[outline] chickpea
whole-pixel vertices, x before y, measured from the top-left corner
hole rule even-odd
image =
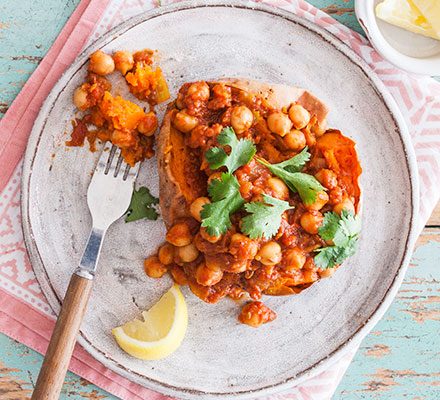
[[[317,122],[313,125],[312,129],[311,129],[317,138],[323,135],[326,131],[326,123],[325,120],[322,124],[322,125]]]
[[[326,268],[328,269],[323,269],[318,271],[321,278],[324,278],[332,276],[336,270],[336,268]]]
[[[74,92],[73,97],[73,102],[76,107],[80,110],[82,111],[86,110],[89,106],[89,103],[87,97],[88,97],[88,93],[87,92],[83,86],[79,86]]]
[[[343,189],[337,186],[333,189],[329,190],[329,203],[333,205],[335,205],[341,202],[343,201],[344,195]]]
[[[185,109],[184,96],[182,93],[179,93],[175,102],[176,107],[180,110],[182,110],[184,107]]]
[[[174,256],[174,246],[169,243],[166,243],[160,247],[158,253],[158,257],[160,262],[165,265],[169,265],[173,262]]]
[[[289,190],[286,184],[280,179],[275,177],[272,177],[267,180],[267,185],[271,190],[273,194],[273,197],[284,200],[287,200],[289,197]]]
[[[306,261],[306,257],[304,253],[300,248],[296,247],[294,248],[289,249],[284,253],[283,258],[283,263],[285,264],[285,268],[284,269],[288,271],[297,270],[302,269]]]
[[[207,268],[215,270],[218,269],[222,269],[223,271],[223,267],[227,265],[227,259],[225,262],[225,260],[222,256],[216,255],[205,254],[205,264]]]
[[[166,266],[161,263],[158,257],[154,256],[152,256],[144,260],[144,270],[147,275],[152,278],[159,278],[163,276],[167,271],[167,270]]]
[[[329,197],[327,193],[324,191],[320,191],[316,193],[316,198],[314,202],[310,204],[305,204],[305,207],[309,210],[319,210],[329,201]]]
[[[318,228],[322,225],[323,221],[323,215],[318,211],[312,211],[314,210],[306,212],[302,215],[300,219],[300,223],[303,229],[308,233],[313,234],[317,234],[318,232]]]
[[[90,57],[88,69],[92,72],[98,75],[104,76],[112,73],[115,68],[115,64],[111,56],[105,53],[100,50],[95,51]]]
[[[308,124],[310,121],[310,113],[302,106],[298,104],[292,104],[292,105],[289,109],[289,117],[293,123],[294,127],[299,130],[305,128]]]
[[[179,222],[172,226],[168,231],[166,235],[166,241],[177,247],[181,247],[186,246],[192,242],[192,237],[189,226],[183,222]]]
[[[349,198],[345,198],[342,202],[339,203],[334,206],[333,211],[337,213],[337,214],[341,214],[343,210],[345,210],[354,214],[355,212],[354,204],[353,203]]]
[[[145,114],[145,115],[140,121],[137,127],[137,130],[142,134],[146,136],[152,136],[158,126],[158,121],[157,117],[154,112],[149,112]]]
[[[278,264],[281,260],[282,256],[281,247],[276,241],[271,241],[264,244],[256,255],[255,259],[265,265],[273,265]]]
[[[122,130],[113,130],[111,136],[111,141],[116,145],[122,148],[127,148],[135,145],[136,141],[135,137],[130,131]]]
[[[234,233],[231,237],[229,248],[229,253],[235,256],[236,259],[243,260],[250,260],[254,259],[258,251],[258,242],[240,233]],[[241,265],[239,268],[243,268]]]
[[[250,263],[248,260],[240,260],[230,265],[228,269],[228,272],[235,273],[241,273],[246,271],[247,270]]]
[[[202,220],[201,216],[201,212],[203,208],[203,206],[210,203],[210,202],[209,198],[205,197],[199,197],[192,202],[190,206],[190,212],[193,217],[194,218],[198,221],[200,222]]]
[[[238,135],[248,130],[252,126],[253,120],[253,116],[252,112],[248,107],[244,106],[237,106],[233,108],[231,114],[231,124],[234,130]]]
[[[178,112],[174,115],[174,116],[172,121],[175,128],[184,133],[188,133],[197,126],[199,122],[197,118],[188,114],[183,110]]]
[[[211,286],[217,284],[222,279],[223,275],[223,271],[218,268],[209,268],[202,262],[197,268],[195,275],[197,283],[203,286]]]
[[[186,246],[180,247],[177,249],[177,253],[181,260],[181,261],[189,263],[197,259],[199,252],[195,245],[192,243]]]
[[[238,319],[241,323],[246,324],[252,327],[258,327],[263,324],[274,320],[277,316],[275,312],[259,301],[255,301],[247,304],[243,307],[239,316]]]
[[[283,142],[288,149],[298,151],[303,149],[306,145],[306,139],[304,133],[298,130],[294,129],[287,133],[285,137],[284,135]]]
[[[174,264],[175,265],[172,265],[170,269],[170,273],[176,283],[182,286],[188,284],[188,279],[185,273],[182,268]]]
[[[124,75],[134,67],[134,63],[133,54],[129,51],[124,50],[120,51],[116,51],[113,55],[113,60],[115,64],[115,68],[123,75]]]
[[[319,171],[318,172],[315,176],[315,177],[322,185],[328,189],[334,189],[337,185],[338,181],[337,179],[337,175],[332,170],[323,168]]]
[[[281,112],[274,112],[268,116],[267,121],[268,127],[270,131],[282,137],[283,137],[289,133],[292,127],[292,123],[287,115]]]
[[[192,84],[188,88],[187,92],[187,96],[189,96],[195,100],[207,101],[209,99],[210,95],[210,90],[208,84],[205,82],[196,82]]]
[[[202,238],[211,243],[216,243],[220,240],[222,236],[220,235],[217,236],[211,235],[208,233],[205,227],[201,227],[200,230],[200,234]]]
[[[213,180],[217,179],[219,180],[221,179],[222,173],[220,172],[215,172],[211,174],[208,179],[208,186]]]
[[[305,270],[303,273],[303,282],[301,283],[311,283],[317,281],[319,278],[319,276],[317,272],[312,270]]]

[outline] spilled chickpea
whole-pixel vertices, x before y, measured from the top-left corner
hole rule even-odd
[[[86,139],[89,143],[91,151],[95,151],[95,143],[97,139],[103,142],[109,141],[120,148],[122,157],[131,166],[154,155],[154,134],[158,127],[158,120],[153,106],[169,99],[168,87],[160,67],[153,67],[154,59],[154,51],[147,49],[134,52],[126,50],[117,51],[110,55],[100,50],[95,51],[89,58],[87,80],[75,90],[73,96],[73,102],[77,109],[85,113],[81,118],[75,119],[70,140],[65,143],[69,146],[83,146]],[[149,110],[134,102],[111,94],[111,84],[106,77],[116,71],[122,74],[131,93],[139,100],[147,102]]]

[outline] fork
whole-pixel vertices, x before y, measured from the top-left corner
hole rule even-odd
[[[93,222],[92,229],[79,265],[72,275],[64,299],[32,396],[32,400],[54,400],[58,398],[61,390],[83,317],[85,313],[89,299],[103,241],[106,232],[110,225],[124,214],[129,205],[140,164],[138,162],[135,167],[131,167],[123,161],[120,149],[107,142],[97,164],[87,192],[87,201]]]

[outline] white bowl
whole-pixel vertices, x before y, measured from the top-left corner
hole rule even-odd
[[[403,29],[387,23],[377,18],[375,14],[376,5],[384,0],[355,0],[355,10],[357,18],[372,44],[381,55],[390,62],[399,68],[414,73],[433,76],[440,75],[440,41],[409,32]]]

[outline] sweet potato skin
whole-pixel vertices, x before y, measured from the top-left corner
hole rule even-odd
[[[176,180],[172,168],[171,159],[173,155],[172,137],[176,135],[179,139],[179,133],[172,127],[171,118],[175,107],[173,102],[168,109],[164,117],[157,142],[157,150],[158,168],[160,187],[159,194],[161,214],[168,229],[172,225],[173,221],[180,217],[186,217],[189,213],[188,204],[184,196],[179,184]]]

